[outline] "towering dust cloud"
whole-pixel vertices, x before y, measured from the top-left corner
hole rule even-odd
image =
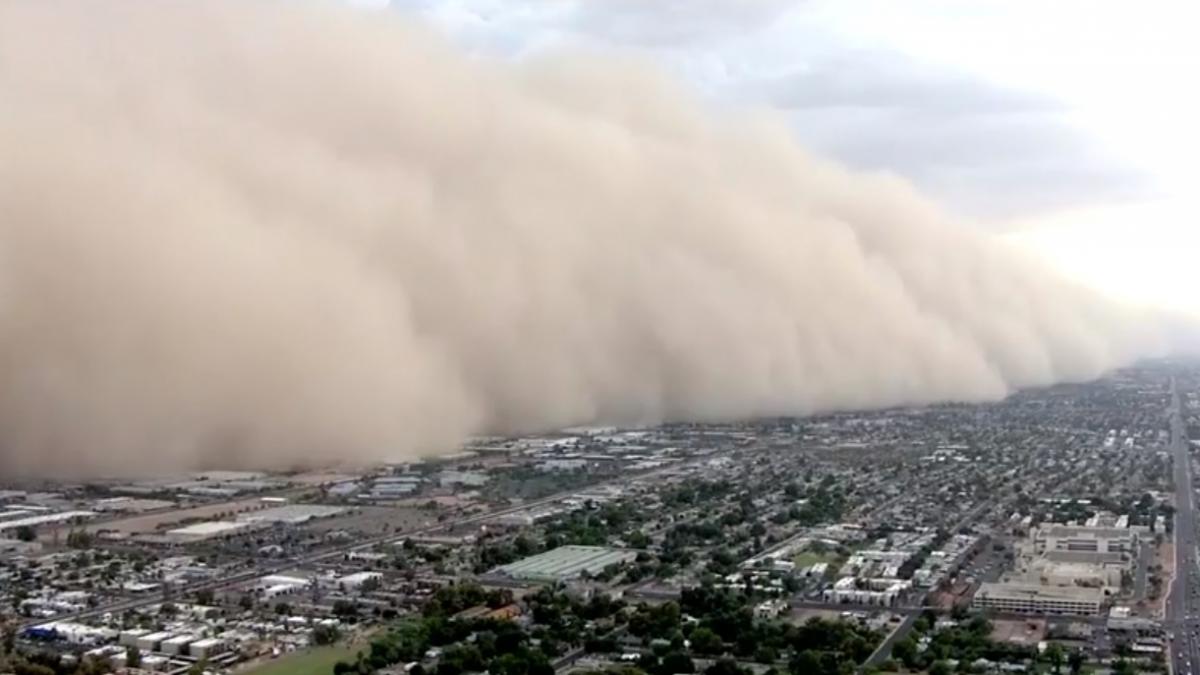
[[[633,66],[579,59],[506,66],[470,60],[399,18],[295,3],[17,0],[0,6],[0,474],[147,471],[212,463],[266,466],[321,461],[393,458],[450,448],[469,432],[534,430],[577,423],[732,418],[932,401],[993,399],[1017,387],[1092,376],[1154,347],[1118,310],[1053,278],[978,232],[955,225],[900,180],[852,173],[804,153],[781,124],[762,117],[717,115]]]

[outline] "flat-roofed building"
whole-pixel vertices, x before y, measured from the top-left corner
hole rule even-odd
[[[585,572],[592,576],[599,573],[609,566],[630,562],[636,559],[637,553],[632,551],[593,546],[568,545],[559,547],[551,550],[495,569],[493,573],[516,579],[536,581],[562,581],[579,578]]]
[[[170,655],[186,655],[188,652],[188,645],[196,641],[200,638],[195,635],[178,635],[162,641],[161,646],[161,652]]]
[[[24,515],[20,518],[0,522],[0,532],[17,530],[26,527],[36,527],[44,525],[56,525],[66,523],[78,523],[96,516],[94,511],[66,511],[49,513],[38,515]],[[29,510],[33,508],[25,507]]]
[[[300,525],[315,519],[327,518],[342,514],[347,510],[343,507],[325,505],[303,504],[296,504],[269,508],[259,511],[240,514],[237,519],[241,522],[276,524]]]
[[[173,634],[169,632],[156,632],[140,636],[136,638],[136,645],[139,650],[143,652],[148,652],[157,651],[163,641],[171,638]]]
[[[1085,564],[1106,567],[1125,568],[1131,566],[1133,558],[1123,552],[1095,552],[1060,550],[1051,550],[1045,552],[1042,557],[1051,562],[1071,564]]]
[[[337,587],[344,591],[356,590],[362,588],[365,584],[381,580],[383,575],[378,572],[363,571],[343,576],[337,579]]]
[[[118,644],[122,646],[129,647],[136,646],[139,639],[152,633],[147,629],[129,629],[121,632],[118,639]]]
[[[17,490],[0,490],[0,504],[4,504],[22,501],[26,498],[27,493],[25,491]]]
[[[167,538],[171,541],[183,544],[221,538],[240,533],[248,529],[251,524],[244,522],[216,521],[198,523],[170,530],[166,534]]]
[[[172,501],[135,498],[127,496],[116,497],[98,500],[91,505],[94,510],[100,512],[136,513],[171,508],[177,504]]]
[[[1119,591],[1122,581],[1122,568],[1104,567],[1083,563],[1060,563],[1042,559],[1034,570],[1041,585],[1061,587],[1071,587],[1075,586],[1099,588],[1111,593]]]
[[[1058,525],[1050,525],[1034,530],[1034,542],[1037,552],[1050,551],[1115,553],[1136,551],[1139,539],[1139,530],[1135,528],[1095,527],[1082,527]]]
[[[1015,583],[982,583],[974,596],[972,606],[976,609],[988,609],[1002,612],[1065,615],[1096,615],[1100,613],[1105,598],[1104,590],[1097,588],[1045,586],[1035,584]]]
[[[18,508],[7,508],[0,510],[0,522],[22,519],[35,514],[35,512],[30,510]]]
[[[206,638],[191,643],[188,647],[188,651],[191,657],[198,659],[206,659],[226,651],[226,647],[223,641],[217,638]]]

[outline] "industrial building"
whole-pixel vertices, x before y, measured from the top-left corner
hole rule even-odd
[[[336,587],[344,591],[350,591],[357,590],[367,583],[381,580],[383,576],[381,573],[365,571],[342,576],[336,580]]]
[[[1035,613],[1057,615],[1099,615],[1105,598],[1104,590],[1097,588],[1048,586],[1023,583],[982,583],[975,595],[972,604],[973,608],[1016,613]]]
[[[242,514],[237,517],[240,522],[247,522],[273,524],[302,525],[315,519],[332,517],[345,512],[345,508],[336,506],[301,504],[270,508],[259,511]]]
[[[495,569],[492,573],[516,579],[535,581],[564,581],[578,578],[585,573],[592,575],[598,574],[610,565],[617,565],[635,560],[637,552],[594,546],[569,545],[560,547]]]
[[[258,580],[256,589],[261,596],[268,599],[300,592],[309,586],[310,580],[305,578],[280,575],[268,575]]]
[[[107,513],[138,513],[171,508],[175,506],[175,502],[166,500],[137,498],[125,496],[96,500],[91,506],[95,511]]]
[[[364,499],[385,501],[390,500],[401,499],[415,493],[420,489],[423,479],[419,476],[390,476],[388,477],[380,477],[373,480],[370,492],[360,496]],[[356,491],[358,486],[354,486]]]
[[[183,544],[204,541],[229,536],[243,532],[250,527],[252,523],[244,522],[213,521],[192,524],[187,526],[166,531],[167,538],[174,542]]]
[[[198,523],[170,530],[165,534],[170,541],[183,544],[198,542],[230,536],[277,524],[300,525],[315,519],[335,516],[345,511],[344,507],[315,505],[287,505],[239,515],[237,521],[214,521]]]
[[[67,511],[37,515],[28,515],[22,514],[21,518],[0,522],[0,532],[13,531],[25,527],[36,527],[44,525],[82,522],[87,519],[94,518],[97,514],[92,511]]]

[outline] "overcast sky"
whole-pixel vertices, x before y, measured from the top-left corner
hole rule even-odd
[[[720,103],[771,107],[785,114],[806,146],[858,168],[896,172],[977,225],[1028,243],[1068,273],[1118,295],[1200,311],[1183,272],[1200,246],[1191,189],[1192,159],[1200,150],[1200,103],[1192,83],[1200,58],[1192,33],[1200,16],[1200,2],[1131,3],[1126,0],[906,0],[509,0],[392,0],[392,9],[422,17],[469,50],[509,59],[574,47],[638,52]]]

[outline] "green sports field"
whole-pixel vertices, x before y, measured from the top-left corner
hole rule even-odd
[[[334,664],[340,660],[353,661],[357,652],[366,648],[362,645],[337,645],[328,647],[323,647],[295,652],[261,664],[243,672],[241,675],[332,675]]]

